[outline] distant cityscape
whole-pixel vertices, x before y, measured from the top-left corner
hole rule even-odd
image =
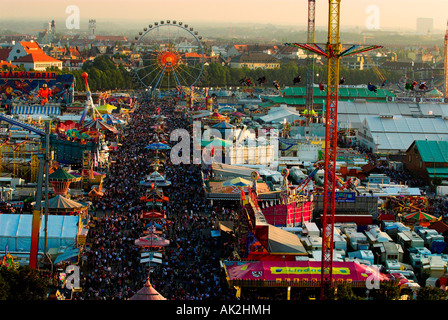
[[[130,70],[131,64],[132,48],[139,30],[133,30],[133,25],[126,25],[126,29],[118,23],[97,22],[94,18],[87,22],[83,22],[78,30],[68,30],[63,22],[52,20],[45,22],[30,22],[25,25],[20,22],[1,22],[0,26],[3,30],[0,36],[0,58],[3,68],[23,66],[26,70],[44,70],[48,67],[64,68],[69,71],[81,69],[85,61],[90,61],[99,55],[110,55],[116,64],[122,64]],[[353,28],[342,33],[342,40],[348,43],[369,44],[377,44],[385,47],[367,58],[362,56],[344,60],[344,64],[348,69],[367,70],[374,68],[390,71],[408,72],[413,69],[434,69],[437,74],[441,71],[444,53],[443,33],[434,29],[433,18],[419,18],[416,22],[416,29],[412,32],[372,31]],[[306,38],[306,28],[291,29],[287,27],[267,25],[210,25],[200,24],[195,29],[200,31],[207,54],[207,62],[218,62],[226,66],[243,67],[236,62],[236,57],[253,53],[257,54],[257,60],[262,60],[263,68],[273,59],[279,63],[294,61],[299,64],[306,59],[306,53],[301,49],[283,46],[287,42],[304,42]],[[315,36],[317,43],[325,43],[326,31],[317,28]],[[33,48],[27,48],[19,43],[24,42],[29,43],[34,42]],[[179,51],[191,51],[195,49],[185,47]],[[37,50],[44,55],[35,55],[32,50]]]

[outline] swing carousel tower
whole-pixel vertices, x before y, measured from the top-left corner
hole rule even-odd
[[[288,45],[298,47],[316,53],[323,57],[327,58],[327,88],[325,118],[326,122],[325,145],[325,161],[324,168],[325,172],[324,187],[323,214],[321,218],[322,230],[322,250],[321,273],[321,285],[320,299],[327,299],[328,290],[333,287],[333,261],[335,208],[336,174],[338,107],[338,99],[340,60],[343,57],[355,55],[376,49],[381,48],[381,46],[373,45],[368,46],[358,45],[353,45],[344,50],[340,40],[340,8],[341,0],[329,0],[328,29],[328,40],[323,51],[322,44],[315,44],[285,43]]]

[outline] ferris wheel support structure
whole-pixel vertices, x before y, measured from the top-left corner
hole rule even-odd
[[[190,26],[181,22],[167,20],[154,23],[143,29],[135,39],[136,41],[134,48],[133,61],[134,77],[140,84],[147,91],[154,97],[157,90],[165,90],[170,94],[176,89],[188,88],[194,85],[200,80],[205,63],[205,56],[203,47],[201,43],[202,37]]]

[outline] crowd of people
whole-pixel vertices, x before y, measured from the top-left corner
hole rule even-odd
[[[103,185],[105,192],[103,197],[93,202],[94,211],[92,219],[96,225],[89,230],[85,255],[81,270],[81,284],[83,291],[74,295],[73,299],[94,300],[129,299],[143,287],[148,278],[151,284],[161,295],[170,300],[185,300],[230,299],[234,297],[234,293],[228,286],[219,263],[220,258],[230,254],[233,247],[224,245],[220,238],[212,237],[211,230],[216,228],[218,218],[230,217],[233,213],[233,209],[209,205],[204,197],[200,164],[172,164],[169,160],[169,155],[159,150],[158,158],[167,159],[160,164],[159,170],[172,185],[163,188],[163,195],[169,199],[164,205],[165,219],[157,220],[162,236],[170,241],[169,245],[162,250],[162,264],[151,263],[151,270],[141,260],[142,248],[135,245],[134,241],[143,235],[151,221],[141,219],[140,215],[147,205],[141,200],[146,194],[146,187],[140,185],[140,181],[152,172],[151,162],[154,158],[154,150],[147,150],[146,146],[155,141],[170,144],[169,137],[170,131],[179,128],[189,128],[189,121],[184,114],[174,112],[174,103],[166,102],[157,105],[150,101],[142,101],[135,110],[122,138],[119,149],[111,153],[111,162],[110,171]]]

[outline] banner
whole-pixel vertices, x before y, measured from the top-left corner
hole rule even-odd
[[[338,202],[349,202],[353,203],[356,202],[356,196],[355,192],[346,192],[336,191],[335,194],[335,201]]]
[[[277,282],[278,281],[289,281],[293,282],[298,281],[320,281],[321,275],[321,261],[258,261],[254,262],[240,261],[223,261],[230,281],[253,280],[260,280]],[[366,282],[369,276],[374,273],[375,269],[357,262],[334,262],[333,264],[333,274],[335,280],[347,281]],[[378,281],[389,281],[390,279],[388,275],[377,272]]]

